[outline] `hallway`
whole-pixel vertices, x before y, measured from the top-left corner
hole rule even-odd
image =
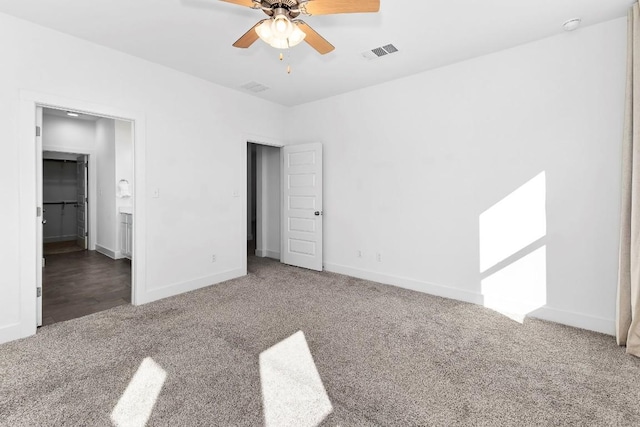
[[[43,326],[91,314],[121,305],[130,304],[131,300],[131,261],[127,259],[113,260],[95,251],[85,251],[55,254],[46,256],[46,266],[43,270]]]

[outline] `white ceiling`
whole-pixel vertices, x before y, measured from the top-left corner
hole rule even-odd
[[[247,50],[233,48],[231,44],[265,15],[259,11],[215,0],[0,0],[0,11],[48,27],[188,73],[227,87],[247,92],[241,85],[254,80],[271,88],[255,96],[285,105],[296,105],[379,83],[514,46],[563,32],[561,24],[570,18],[581,17],[585,26],[624,16],[633,0],[381,0],[381,11],[376,14],[350,14],[304,17],[305,21],[336,47],[334,52],[321,56],[305,43],[290,50],[280,63],[277,51],[259,40]],[[361,56],[361,52],[393,42],[400,52],[369,61]],[[285,73],[288,62],[292,68],[292,74]]]
[[[43,108],[43,114],[45,115],[63,117],[67,119],[74,120],[92,121],[96,121],[101,117],[86,114],[82,113],[75,113],[79,115],[75,117],[73,116],[69,116],[66,111],[57,109],[49,108]]]

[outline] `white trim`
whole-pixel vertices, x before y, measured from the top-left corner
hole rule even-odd
[[[210,286],[229,280],[246,275],[246,272],[241,269],[234,269],[215,274],[175,284],[168,285],[160,288],[154,289],[146,293],[144,297],[145,298],[141,303],[143,304],[191,291]]]
[[[6,325],[0,327],[0,343],[11,341],[17,339],[16,337],[20,337],[22,328],[22,325],[19,323],[15,323]]]
[[[483,302],[483,298],[481,294],[470,291],[458,289],[442,285],[421,281],[409,278],[384,274],[332,263],[325,263],[324,267],[326,271],[337,273],[394,286],[417,291],[433,295],[481,305]]]
[[[276,251],[257,249],[256,248],[255,255],[258,257],[262,257],[271,258],[273,259],[280,260],[280,252]]]
[[[484,306],[483,297],[480,293],[457,289],[441,285],[416,280],[404,277],[390,275],[369,271],[332,263],[325,263],[325,270],[332,272],[416,291]],[[577,313],[546,306],[526,315],[526,317],[545,320],[569,326],[588,330],[610,335],[615,335],[615,320],[602,318],[581,313]]]
[[[36,331],[36,273],[41,261],[36,258],[36,214],[37,198],[35,137],[36,115],[36,106],[76,111],[99,116],[132,121],[134,136],[134,193],[138,195],[134,200],[133,209],[137,219],[134,225],[134,254],[132,266],[132,303],[137,305],[148,299],[145,295],[146,291],[146,178],[145,174],[146,154],[146,119],[143,113],[88,102],[57,95],[23,90],[19,90],[20,104],[18,126],[19,150],[19,248],[19,283],[20,291],[18,300],[19,310],[17,325],[9,325],[0,330],[0,343],[33,335]]]
[[[97,244],[96,243],[95,248],[96,252],[100,253],[112,259],[119,259],[118,254],[118,252],[107,248]]]
[[[545,306],[527,315],[529,317],[541,319],[578,328],[584,329],[610,335],[615,336],[615,320],[602,318],[581,313],[577,313],[558,309],[549,306]]]
[[[280,141],[280,139],[249,134],[244,134],[243,141],[245,145],[248,143],[252,143],[260,145],[264,145],[276,147],[280,148],[286,145]],[[246,162],[246,155],[245,160]]]

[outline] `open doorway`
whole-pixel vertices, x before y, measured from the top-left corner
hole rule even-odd
[[[43,258],[37,324],[42,326],[83,316],[121,305],[130,304],[132,300],[133,154],[133,122],[52,108],[38,108],[41,143],[37,174],[39,200],[42,207],[42,227],[37,244]]]
[[[265,257],[280,260],[281,208],[281,148],[273,146],[252,143],[248,143],[247,148],[247,256]]]
[[[88,241],[87,216],[88,211],[86,207],[88,179],[88,156],[83,154],[43,151],[43,231],[44,255],[75,252],[86,250]]]

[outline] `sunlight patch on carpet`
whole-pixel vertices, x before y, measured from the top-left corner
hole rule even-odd
[[[151,414],[166,379],[167,375],[166,371],[151,358],[147,357],[142,362],[129,384],[111,413],[111,420],[116,427],[141,427],[145,426]]]
[[[298,332],[261,353],[259,357],[261,385],[264,411],[265,427],[283,427],[287,426],[304,427],[316,427],[333,411],[333,409],[302,331]]]

